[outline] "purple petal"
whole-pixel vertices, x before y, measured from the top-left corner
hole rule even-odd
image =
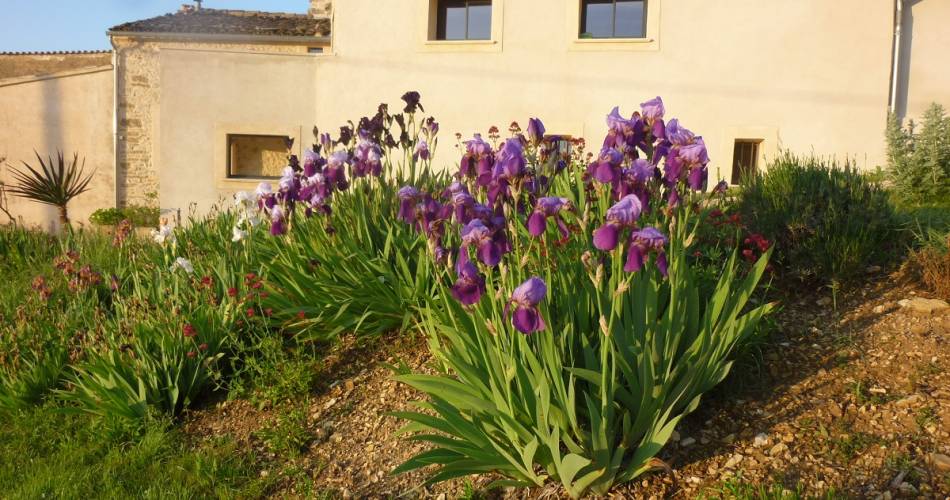
[[[656,258],[656,265],[663,277],[668,277],[668,263],[667,258],[665,252],[660,251]]]
[[[479,260],[490,267],[496,266],[501,261],[501,250],[498,244],[491,241],[485,241],[479,245],[478,252]]]
[[[515,328],[522,333],[529,334],[543,330],[546,326],[544,322],[536,308],[524,307],[516,307],[513,314],[512,321]]]
[[[642,248],[637,245],[631,245],[628,251],[627,258],[624,267],[624,272],[638,272],[643,267],[644,261],[644,253]]]
[[[534,237],[539,237],[545,232],[547,224],[546,225],[547,220],[544,214],[536,211],[532,213],[528,220],[528,229],[530,234]]]
[[[619,227],[615,224],[611,223],[607,223],[594,231],[593,236],[593,242],[595,247],[604,251],[611,251],[618,245]]]
[[[593,172],[593,177],[598,181],[605,184],[613,183],[616,179],[618,174],[617,169],[608,162],[600,161],[595,165]]]

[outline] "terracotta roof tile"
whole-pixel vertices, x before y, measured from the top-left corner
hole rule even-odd
[[[197,34],[224,34],[278,36],[324,37],[330,35],[330,23],[328,19],[317,19],[304,14],[281,13],[201,8],[202,9],[183,9],[178,12],[143,20],[125,23],[111,28],[110,32],[143,32]]]

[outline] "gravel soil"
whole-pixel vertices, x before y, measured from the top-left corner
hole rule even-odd
[[[714,498],[731,496],[729,487],[740,483],[796,491],[805,496],[829,495],[844,498],[950,498],[950,309],[919,312],[905,302],[927,296],[925,292],[892,276],[871,273],[866,284],[833,297],[830,290],[821,289],[782,298],[772,339],[737,362],[729,379],[705,398],[698,411],[686,418],[660,456],[673,472],[655,474],[614,489],[611,498]],[[300,456],[287,460],[268,451],[256,433],[275,419],[275,408],[258,409],[243,401],[226,401],[187,416],[185,432],[201,440],[226,435],[258,451],[264,463],[290,463],[297,474],[275,479],[274,497],[313,496],[313,485],[321,495],[332,498],[456,498],[469,495],[497,478],[485,476],[424,487],[422,472],[392,477],[389,471],[425,447],[396,433],[403,424],[387,413],[408,410],[421,395],[393,381],[390,365],[404,363],[415,371],[430,371],[425,341],[397,335],[371,348],[357,346],[352,338],[345,340],[322,365],[320,389],[305,404],[307,446]],[[485,497],[523,498],[562,497],[558,487],[531,490],[479,491]],[[301,483],[302,476],[311,487],[305,491]]]

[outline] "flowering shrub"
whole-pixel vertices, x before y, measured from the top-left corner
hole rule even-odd
[[[843,165],[813,157],[801,158],[787,152],[772,161],[764,173],[750,177],[739,191],[732,210],[742,215],[742,224],[776,243],[776,266],[803,280],[846,280],[860,274],[871,264],[884,263],[894,247],[898,227],[887,190],[847,164]]]
[[[238,193],[235,198],[239,215],[233,237],[263,255],[273,292],[265,302],[274,310],[275,321],[298,331],[300,339],[329,340],[345,332],[377,334],[412,325],[423,296],[432,294],[433,276],[427,260],[418,258],[426,243],[409,228],[392,218],[399,204],[397,188],[405,182],[432,186],[444,177],[429,171],[431,158],[438,145],[439,124],[432,118],[417,116],[423,108],[416,93],[406,93],[404,112],[390,115],[388,105],[380,105],[376,114],[341,128],[337,138],[314,129],[315,143],[305,152],[302,164],[291,154],[282,178],[276,186],[263,182],[254,193]],[[256,225],[267,227],[274,238],[256,238]]]
[[[396,468],[399,473],[438,464],[429,482],[491,471],[506,475],[505,485],[538,485],[555,479],[575,498],[590,490],[600,493],[662,465],[655,457],[681,418],[696,408],[702,395],[729,374],[731,353],[754,334],[756,324],[772,307],[746,308],[768,261],[767,249],[743,278],[738,271],[739,248],[720,263],[720,279],[708,294],[698,286],[690,258],[703,219],[708,157],[702,140],[674,119],[667,122],[660,98],[644,103],[628,120],[615,108],[607,118],[608,132],[601,150],[584,166],[582,150],[565,159],[545,137],[542,122],[533,119],[523,135],[514,126],[512,138],[489,143],[478,136],[462,144],[463,156],[455,181],[442,191],[409,186],[401,189],[399,217],[424,236],[443,288],[425,304],[421,324],[444,371],[438,375],[402,374],[397,378],[430,396],[422,411],[397,414],[411,422],[405,430],[435,446]]]

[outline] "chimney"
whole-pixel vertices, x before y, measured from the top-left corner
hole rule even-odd
[[[328,19],[332,17],[332,0],[310,0],[310,7],[308,13],[310,17]]]

